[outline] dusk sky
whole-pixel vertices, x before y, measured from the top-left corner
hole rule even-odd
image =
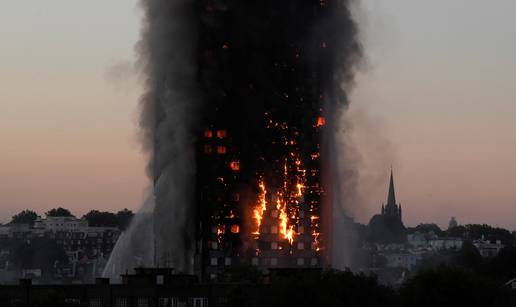
[[[352,137],[362,154],[360,190],[364,197],[356,206],[357,220],[366,223],[386,199],[390,164],[394,166],[398,201],[403,204],[405,225],[434,221],[445,227],[451,216],[456,216],[459,223],[485,223],[516,229],[516,35],[516,0],[363,0],[356,14],[361,26],[366,58],[357,77],[349,115],[353,128]],[[137,126],[137,103],[141,88],[132,64],[135,60],[134,46],[138,38],[141,13],[135,0],[44,1],[38,0],[2,0],[0,7],[0,221],[7,222],[14,213],[28,207],[41,212],[60,205],[80,216],[91,209],[116,210],[126,207],[137,210],[149,185],[145,172],[145,158],[140,149]]]

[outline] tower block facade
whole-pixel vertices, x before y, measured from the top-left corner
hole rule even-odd
[[[321,137],[326,125],[324,84],[332,78],[333,72],[326,55],[330,47],[327,41],[328,33],[318,30],[318,26],[331,8],[329,1],[295,0],[236,1],[229,6],[216,1],[203,0],[200,7],[201,21],[199,55],[199,81],[203,89],[205,114],[197,142],[197,243],[196,270],[207,279],[220,279],[226,268],[233,265],[252,265],[262,268],[320,267],[325,243],[321,235],[321,199],[325,194],[321,178]],[[241,16],[254,16],[246,19]]]

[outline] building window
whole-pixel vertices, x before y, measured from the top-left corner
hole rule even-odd
[[[278,259],[276,258],[271,258],[271,266],[277,266],[278,264]]]
[[[276,242],[271,242],[271,249],[273,250],[277,250],[278,248],[278,243]]]
[[[318,259],[316,258],[312,258],[311,261],[311,265],[314,266],[318,265]]]
[[[271,217],[276,218],[278,217],[278,211],[276,210],[272,210],[271,213]]]
[[[232,225],[231,228],[231,232],[234,234],[238,234],[240,232],[239,229],[239,225]]]
[[[207,298],[192,298],[192,306],[195,307],[208,307],[208,302]]]
[[[226,154],[226,147],[224,146],[218,146],[217,149],[217,153],[220,154]]]
[[[138,296],[137,301],[136,307],[149,307],[149,299],[146,297],[139,297]]]
[[[210,264],[213,266],[217,266],[218,264],[218,259],[216,257],[212,257],[210,261]]]
[[[305,264],[304,258],[298,258],[297,261],[297,265],[302,266]]]
[[[176,300],[173,298],[159,298],[158,302],[158,306],[161,307],[176,307]]]
[[[259,259],[257,257],[253,257],[252,260],[252,265],[254,266],[258,266],[259,262]]]
[[[128,307],[128,299],[125,297],[117,297],[115,300],[115,307]]]
[[[218,130],[217,133],[217,137],[221,139],[226,138],[227,136],[227,131],[225,130]]]
[[[159,285],[163,285],[164,283],[164,275],[157,275],[156,278],[156,284]]]
[[[207,154],[211,154],[212,152],[212,147],[209,145],[204,145],[204,153]]]
[[[204,131],[204,136],[207,138],[211,138],[213,137],[213,133],[212,130],[207,129],[207,130]]]
[[[77,298],[65,298],[64,300],[65,304],[67,304],[71,306],[79,306],[81,302],[81,300]]]
[[[211,247],[214,251],[215,250],[218,248],[218,243],[216,241],[212,241],[211,243]]]
[[[299,234],[304,234],[304,226],[299,226],[298,229]]]
[[[232,200],[235,201],[239,201],[240,199],[240,194],[238,193],[232,193]]]
[[[271,233],[273,234],[277,234],[278,233],[278,229],[277,226],[271,226]]]
[[[304,250],[304,242],[298,242],[297,246],[298,250]]]
[[[305,215],[303,210],[299,210],[299,216],[300,218],[304,218]]]
[[[230,169],[234,171],[239,171],[240,169],[240,162],[238,161],[233,161],[229,163]]]
[[[101,298],[91,298],[89,302],[89,307],[101,307]]]
[[[226,266],[230,266],[231,264],[231,258],[227,257],[225,259],[225,264]]]

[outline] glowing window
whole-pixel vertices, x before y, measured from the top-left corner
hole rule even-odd
[[[226,147],[224,146],[218,146],[217,149],[217,153],[220,154],[225,154],[226,152]]]
[[[234,234],[238,234],[240,232],[239,225],[232,225],[231,228],[231,232]]]
[[[317,118],[316,126],[319,127],[324,126],[326,122],[325,123],[325,118],[321,116]]]
[[[271,226],[271,233],[273,234],[277,234],[278,233],[278,229],[277,226]]]
[[[239,171],[240,169],[240,162],[238,161],[233,161],[229,163],[229,167],[230,165],[231,170],[235,171]]]
[[[299,234],[304,234],[304,226],[299,226],[298,229]]]
[[[212,147],[209,145],[205,145],[204,148],[204,153],[207,154],[211,154],[212,152]]]
[[[204,131],[204,136],[207,138],[211,138],[213,137],[213,133],[212,130],[207,129],[207,130]]]
[[[218,130],[217,133],[217,137],[221,139],[226,138],[227,136],[227,131],[225,130]]]
[[[238,193],[233,193],[232,196],[232,200],[235,201],[239,201],[240,199],[240,194]]]

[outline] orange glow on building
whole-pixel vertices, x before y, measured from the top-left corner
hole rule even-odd
[[[239,225],[232,225],[231,228],[231,232],[234,234],[238,234],[240,232],[240,228]]]
[[[267,209],[267,203],[266,198],[267,192],[265,184],[262,179],[259,182],[259,184],[260,192],[258,196],[258,202],[256,206],[253,210],[253,217],[256,221],[256,231],[252,234],[259,236],[260,234],[260,229],[262,222],[264,213]]]
[[[230,166],[231,170],[235,171],[239,171],[240,169],[240,162],[238,161],[233,161],[229,163],[229,168]]]
[[[226,152],[226,147],[224,146],[218,146],[217,149],[217,153],[220,154],[225,154]]]
[[[226,138],[227,136],[227,130],[218,130],[217,133],[217,137],[221,139]]]
[[[212,130],[208,129],[207,128],[204,132],[205,139],[206,138],[211,138],[213,137],[213,133]]]

